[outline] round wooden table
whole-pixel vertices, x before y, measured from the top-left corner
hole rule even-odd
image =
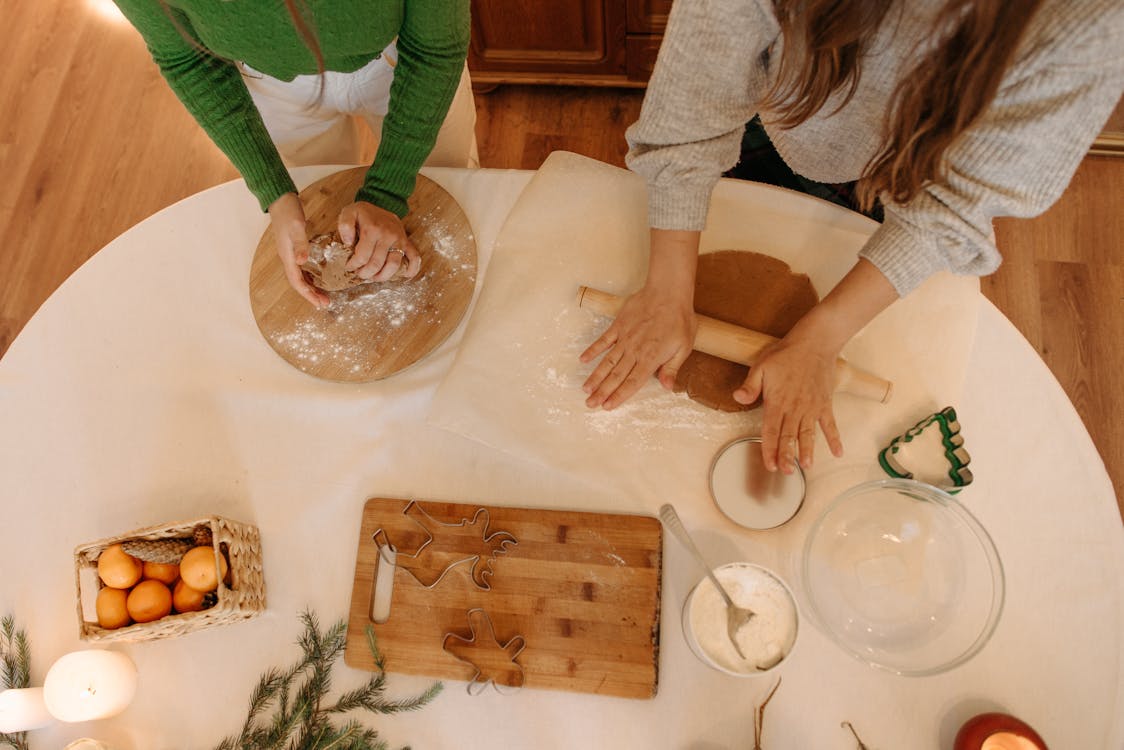
[[[569,471],[524,460],[426,423],[434,393],[452,367],[465,325],[418,365],[386,380],[363,384],[329,383],[301,373],[273,354],[254,325],[246,290],[252,252],[267,223],[242,183],[235,182],[205,191],[152,216],[102,249],[43,305],[0,362],[0,495],[4,500],[5,541],[0,547],[0,613],[13,613],[31,637],[34,685],[59,656],[79,648],[72,566],[74,546],[136,528],[214,514],[257,525],[262,535],[268,611],[256,619],[155,642],[120,646],[138,665],[140,680],[135,702],[116,718],[83,725],[58,725],[31,733],[32,748],[57,748],[82,735],[103,739],[119,750],[210,747],[240,728],[250,692],[263,670],[295,661],[300,611],[310,607],[326,623],[347,616],[360,514],[365,498],[376,495],[568,509],[657,513],[658,501]],[[994,638],[972,662],[930,678],[902,678],[877,672],[848,657],[813,627],[805,628],[766,717],[765,744],[771,748],[854,749],[855,741],[839,722],[850,721],[871,748],[946,748],[962,722],[978,711],[1003,709],[1026,720],[1055,748],[1124,746],[1124,539],[1111,485],[1083,425],[1048,370],[1005,318],[981,298],[959,411],[977,475],[968,504],[995,540],[1007,574],[1007,604]],[[421,712],[369,720],[391,744],[429,748],[716,748],[753,746],[753,707],[770,686],[711,672],[690,654],[678,624],[683,599],[698,577],[686,552],[668,538],[665,548],[659,695],[648,701],[534,690],[471,697],[455,682]],[[663,476],[657,463],[650,470],[717,563],[780,558],[798,551],[794,521],[786,535],[768,537],[730,525],[705,495],[705,477]],[[534,174],[520,171],[425,170],[457,199],[469,218],[480,250],[477,292],[487,283],[491,251],[506,217]],[[824,459],[814,506],[845,485],[842,468]],[[417,693],[429,679],[392,674],[391,693]],[[335,691],[359,685],[367,675],[341,665]],[[807,210],[826,221],[848,222],[844,211],[817,204]],[[326,167],[294,170],[299,186],[334,171]],[[804,207],[811,199],[788,194],[783,201]],[[746,206],[771,189],[745,192]]]

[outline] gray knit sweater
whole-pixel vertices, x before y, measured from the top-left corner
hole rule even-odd
[[[744,124],[759,111],[778,152],[795,172],[822,183],[856,180],[880,146],[883,120],[898,80],[933,43],[934,19],[944,0],[906,0],[888,16],[863,65],[859,86],[852,100],[837,113],[838,100],[831,101],[813,117],[789,131],[768,125],[771,113],[759,109],[759,100],[772,79],[782,40],[771,0],[676,0],[639,121],[628,130],[628,166],[648,180],[650,222],[653,228],[703,230],[711,192],[722,172],[736,163]],[[994,216],[1033,216],[1047,209],[1060,195],[1124,90],[1124,0],[1046,0],[1035,18],[997,96],[980,120],[946,151],[949,185],[931,185],[906,204],[886,204],[885,221],[861,251],[903,296],[940,269],[981,276],[997,269],[1001,259],[991,237]]]

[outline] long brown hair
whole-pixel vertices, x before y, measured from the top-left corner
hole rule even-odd
[[[898,204],[912,199],[926,184],[943,182],[946,176],[943,156],[951,144],[969,127],[992,101],[1029,22],[1042,0],[946,0],[935,25],[941,40],[900,80],[885,118],[882,147],[865,167],[856,190],[861,208],[868,210],[882,193]],[[775,0],[779,22],[786,41],[774,84],[763,102],[778,113],[777,124],[790,129],[820,111],[835,92],[844,91],[839,109],[852,99],[859,82],[864,56],[876,33],[889,19],[894,3],[886,0]]]
[[[316,60],[322,88],[323,77],[326,69],[322,50],[316,34],[308,17],[312,14],[308,12],[303,0],[284,0],[284,3],[293,23],[295,29],[305,45],[313,55]]]
[[[320,82],[320,91],[317,101],[322,97],[323,78],[326,70],[326,66],[322,50],[310,19],[311,14],[302,0],[284,0],[284,4],[296,31],[301,40],[316,60]],[[183,38],[197,50],[208,55],[215,56],[213,52],[200,43],[194,36],[187,31],[166,0],[159,0],[164,12]]]

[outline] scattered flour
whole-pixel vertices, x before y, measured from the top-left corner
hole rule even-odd
[[[532,378],[526,387],[544,407],[547,423],[557,426],[579,422],[587,433],[655,451],[677,435],[706,437],[712,434],[724,436],[746,431],[759,417],[756,412],[720,412],[703,406],[690,399],[685,393],[673,393],[664,389],[653,379],[628,401],[612,410],[592,409],[585,406],[586,395],[581,387],[597,363],[583,364],[579,361],[580,354],[594,339],[594,331],[590,327],[538,361],[539,378]],[[554,332],[566,329],[560,313],[553,321]]]
[[[463,242],[443,224],[425,224],[423,215],[421,226],[410,235],[422,257],[422,272],[413,279],[366,285],[328,294],[331,303],[326,310],[315,310],[310,306],[274,332],[270,342],[283,357],[303,371],[317,373],[329,362],[333,368],[359,377],[373,370],[382,358],[392,356],[415,338],[417,327],[439,328],[447,322],[445,316],[457,311],[446,311],[442,304],[443,292],[436,290],[438,279],[445,283],[449,277],[464,277],[469,284],[475,284],[474,241]]]

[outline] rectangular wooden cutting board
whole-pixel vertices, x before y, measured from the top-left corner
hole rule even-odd
[[[658,669],[662,528],[655,517],[382,498],[370,498],[363,510],[344,661],[355,668],[375,669],[365,630],[371,624],[388,671],[466,681],[483,688],[489,674],[500,684],[640,698],[654,697],[658,685]],[[389,617],[382,623],[372,622],[371,611],[375,577],[381,560],[380,545],[391,545],[397,552]]]

